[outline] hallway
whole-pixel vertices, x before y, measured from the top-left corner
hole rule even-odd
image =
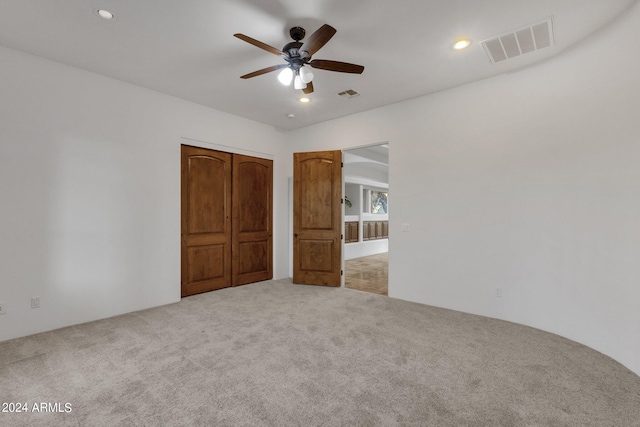
[[[358,258],[345,261],[345,287],[347,288],[384,295],[388,295],[388,252],[380,254]]]

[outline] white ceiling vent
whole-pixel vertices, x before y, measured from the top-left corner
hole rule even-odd
[[[342,92],[338,93],[339,96],[344,97],[348,99],[359,96],[360,94],[354,90],[350,89]]]
[[[553,21],[551,16],[545,20],[529,25],[481,42],[484,49],[493,64],[518,56],[548,47],[553,46],[554,42],[553,31]]]

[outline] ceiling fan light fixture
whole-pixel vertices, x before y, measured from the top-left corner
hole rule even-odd
[[[296,75],[294,81],[294,88],[297,89],[304,89],[308,86],[307,85],[302,79],[300,75]]]
[[[307,68],[306,67],[302,67],[301,69],[300,67],[299,74],[301,79],[305,84],[310,82],[313,80],[314,76],[313,72]]]
[[[278,79],[280,83],[287,86],[290,85],[293,78],[293,71],[292,69],[287,67],[282,70],[278,75]]]

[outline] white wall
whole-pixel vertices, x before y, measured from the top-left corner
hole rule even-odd
[[[389,244],[389,239],[375,239],[377,240],[372,240],[349,243],[344,245],[344,260],[349,260],[388,252]]]
[[[390,296],[513,321],[550,331],[585,344],[608,355],[640,374],[640,78],[640,57],[631,49],[640,43],[640,7],[637,3],[625,16],[581,44],[555,58],[516,73],[507,74],[443,92],[294,131],[291,135],[296,151],[350,148],[388,140],[390,144],[389,190],[394,196],[390,217]],[[410,223],[411,232],[401,232],[401,223]],[[495,297],[495,287],[502,287],[502,298]]]
[[[346,177],[353,178],[352,182],[358,182],[359,180],[370,181],[378,183],[388,183],[388,170],[387,166],[370,162],[358,162],[354,163],[344,163],[343,174]]]
[[[345,205],[345,215],[355,215],[360,216],[362,212],[361,201],[362,197],[361,192],[361,187],[359,184],[355,184],[345,183],[345,187],[344,194],[346,198],[348,198],[352,205],[351,207]]]
[[[208,147],[230,146],[228,151],[238,151],[274,159],[275,206],[287,206],[287,176],[281,165],[291,161],[281,152],[286,135],[267,126],[84,71],[0,47],[0,297],[8,313],[0,317],[0,341],[16,337],[177,301],[180,297],[180,148],[182,142]],[[276,247],[286,247],[287,216],[275,213],[274,238]],[[287,256],[276,250],[275,277],[287,277]],[[42,308],[30,309],[30,298],[40,296]]]

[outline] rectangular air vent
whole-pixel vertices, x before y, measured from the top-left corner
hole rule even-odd
[[[347,98],[352,98],[360,95],[359,93],[351,89],[343,91],[337,94],[339,95],[339,96]]]
[[[551,16],[547,19],[489,39],[481,42],[482,45],[490,60],[494,64],[505,60],[548,47],[553,46],[554,42],[553,31],[553,21]]]

